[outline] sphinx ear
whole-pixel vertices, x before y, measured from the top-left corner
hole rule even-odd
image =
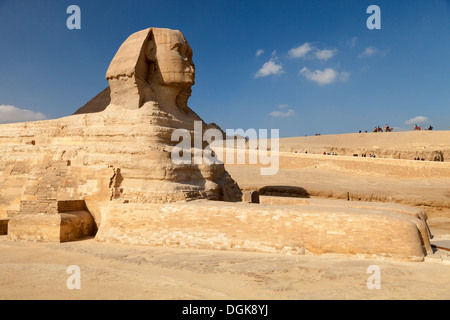
[[[154,62],[156,61],[156,46],[154,36],[152,31],[151,30],[148,38],[147,43],[145,50],[146,58],[151,61]]]

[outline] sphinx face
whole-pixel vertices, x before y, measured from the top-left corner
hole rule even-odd
[[[156,50],[156,55],[155,57],[158,63],[163,83],[166,85],[174,85],[184,87],[191,87],[195,82],[195,67],[192,58],[193,53],[191,48],[181,33],[181,32],[175,30],[161,29],[154,29],[153,31]]]

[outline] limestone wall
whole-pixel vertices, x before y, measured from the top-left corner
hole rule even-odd
[[[450,178],[450,163],[425,161],[387,159],[375,158],[376,159],[325,155],[313,155],[284,153],[280,153],[280,168],[292,169],[301,168],[320,168],[326,170],[354,173],[375,176],[383,176],[405,178]]]
[[[168,205],[158,205],[112,204],[102,209],[103,222],[96,236],[97,241],[181,248],[193,248],[303,254],[304,250],[313,254],[335,253],[340,254],[354,254],[371,257],[391,258],[400,260],[415,261],[422,261],[427,250],[424,244],[428,236],[422,220],[407,214],[393,213],[388,210],[372,209],[363,210],[352,208],[312,207],[300,207],[289,205],[273,205],[238,203],[234,204],[208,201],[195,201],[188,203],[176,203]]]
[[[20,214],[34,215],[35,214],[46,214],[44,215],[53,214],[58,214],[58,207],[57,200],[55,199],[38,199],[40,200],[28,201],[21,201],[20,206]]]
[[[305,154],[286,152],[278,152],[279,165],[279,169],[303,169],[308,168],[351,173],[374,176],[381,176],[405,178],[450,178],[450,163],[444,162],[422,161],[376,158],[365,158],[349,156],[340,156],[309,154]],[[262,166],[259,162],[255,164],[250,163],[250,154],[257,155],[257,159],[260,159],[258,151],[249,151],[235,150],[235,157],[236,159],[234,164],[226,163],[226,166],[241,166],[237,162],[239,152],[245,155],[245,166]],[[221,161],[226,161],[226,149],[216,147],[214,149]],[[270,165],[263,165],[269,167]]]
[[[60,202],[64,200],[82,200],[84,206],[84,200],[99,224],[100,221],[99,207],[104,203],[110,201],[112,191],[110,186],[111,180],[114,175],[114,169],[104,166],[73,166],[69,160],[60,161],[54,160],[49,156],[44,147],[25,152],[18,143],[15,147],[3,148],[10,152],[0,156],[0,218],[10,218],[22,214],[56,214],[61,212],[86,210],[76,202]],[[69,148],[63,148],[60,153],[64,153]],[[58,201],[62,207],[58,209]],[[61,157],[59,153],[56,157]]]
[[[70,212],[83,211],[87,209],[86,205],[84,200],[72,200],[67,201],[58,201],[58,212],[61,213],[66,213]]]

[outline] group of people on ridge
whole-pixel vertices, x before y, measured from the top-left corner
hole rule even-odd
[[[393,131],[393,127],[392,129],[387,123],[384,130],[386,132],[391,132]],[[383,132],[383,128],[379,127],[381,126],[376,126],[373,131],[374,132]]]
[[[375,126],[375,127],[373,130],[373,132],[392,132],[393,130],[387,123],[384,129],[383,128],[379,126]],[[422,130],[422,127],[415,124],[414,129],[414,131],[418,131]],[[430,125],[428,128],[423,130],[429,130],[429,131],[433,130],[433,126]],[[362,133],[362,131],[359,131],[359,133]],[[366,133],[368,132],[366,131],[365,131]]]
[[[414,129],[414,131],[418,130],[419,132],[422,128],[423,127],[416,125],[418,124],[415,124]],[[429,130],[429,131],[433,130],[433,126],[432,128],[431,124],[427,130]]]

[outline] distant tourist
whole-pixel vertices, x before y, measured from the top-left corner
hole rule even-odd
[[[429,130],[433,130],[433,127],[430,125],[428,129]]]

